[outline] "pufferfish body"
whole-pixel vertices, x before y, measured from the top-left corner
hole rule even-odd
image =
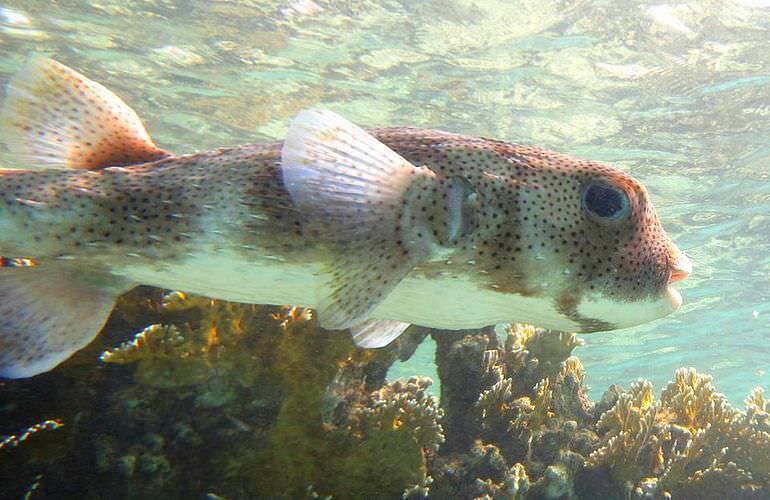
[[[118,295],[139,284],[175,289],[226,300],[264,304],[289,304],[315,308],[324,329],[350,329],[358,346],[386,346],[411,324],[444,329],[466,329],[515,320],[559,330],[589,332],[624,328],[663,317],[680,307],[682,298],[671,285],[690,274],[691,264],[664,232],[645,188],[634,178],[608,165],[512,143],[415,128],[360,129],[334,113],[312,108],[294,118],[284,142],[234,147],[177,156],[157,147],[134,111],[105,87],[50,59],[34,58],[10,81],[0,117],[0,135],[23,170],[0,170],[0,256],[29,258],[35,264],[0,268],[0,376],[24,377],[47,371],[87,344],[102,328]]]

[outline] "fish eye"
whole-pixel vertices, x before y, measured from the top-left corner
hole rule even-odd
[[[620,189],[598,181],[594,181],[587,185],[582,194],[581,203],[584,210],[590,215],[602,221],[615,222],[620,220],[628,215],[630,211],[630,201],[626,192]]]

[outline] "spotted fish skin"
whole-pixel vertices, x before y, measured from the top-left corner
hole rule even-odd
[[[572,158],[537,148],[412,127],[372,130],[374,136],[415,165],[424,165],[446,176],[459,176],[471,182],[479,196],[480,220],[473,234],[457,245],[447,245],[452,256],[418,265],[413,275],[440,281],[442,273],[457,272],[471,277],[480,287],[500,293],[529,297],[550,295],[550,290],[561,289],[553,298],[556,308],[586,330],[613,329],[607,320],[580,317],[575,310],[584,294],[601,293],[620,303],[646,300],[663,293],[672,272],[670,264],[681,258],[678,250],[665,235],[644,188],[636,180],[604,164]],[[159,268],[181,262],[207,241],[213,253],[226,244],[246,259],[271,255],[310,266],[315,259],[312,235],[304,234],[301,214],[297,213],[281,179],[280,143],[225,149],[166,159],[130,167],[111,167],[94,171],[6,171],[0,178],[2,233],[12,236],[0,240],[0,254],[40,259],[59,258],[98,262],[118,268],[147,260]],[[633,216],[622,225],[606,227],[590,220],[580,209],[580,187],[598,177],[609,178],[634,194]]]
[[[54,258],[132,262],[139,258],[151,259],[161,264],[168,259],[179,259],[206,234],[219,234],[228,230],[232,235],[245,232],[238,237],[245,246],[262,236],[255,234],[255,226],[265,226],[259,220],[268,206],[275,221],[292,217],[289,197],[280,185],[280,151],[273,144],[225,149],[165,159],[128,167],[109,167],[92,171],[70,170],[42,170],[38,171],[4,170],[0,176],[0,223],[6,236],[0,243],[0,253],[7,255],[27,255],[35,259]],[[273,194],[256,200],[253,193],[263,190]]]
[[[57,131],[74,129],[70,122],[49,130],[34,101],[10,101],[0,122],[11,150],[24,164],[39,156],[54,169],[0,170],[0,256],[32,258],[38,265],[29,273],[0,269],[0,296],[17,297],[0,307],[0,316],[10,318],[0,325],[0,376],[21,377],[49,370],[93,338],[118,294],[140,284],[176,289],[233,301],[317,307],[323,327],[352,329],[357,344],[369,347],[385,345],[411,324],[448,329],[463,329],[516,320],[556,329],[590,332],[626,327],[665,316],[679,307],[682,299],[670,285],[690,274],[690,263],[666,235],[643,185],[608,164],[572,158],[539,148],[445,132],[407,127],[361,130],[329,112],[309,111],[295,119],[285,142],[234,147],[176,157],[156,147],[131,110],[113,94],[66,67],[48,60],[34,64],[59,85],[58,94],[72,92],[68,105],[94,89],[109,119],[110,134],[99,134],[99,112],[79,117],[74,130],[91,129],[89,140]],[[57,297],[41,284],[55,274],[54,284],[68,284],[99,305],[89,319],[75,306],[60,305],[58,323],[45,311]],[[615,220],[604,219],[603,209],[622,214]],[[88,150],[96,143],[108,146],[94,155]],[[595,193],[599,198],[598,212],[589,207]],[[60,143],[77,143],[77,148],[59,148]],[[54,141],[41,141],[46,134],[57,136]],[[10,118],[7,109],[22,110]]]
[[[666,294],[670,279],[681,267],[689,268],[686,258],[666,235],[646,190],[636,179],[605,163],[574,158],[543,149],[500,141],[411,128],[378,130],[376,136],[414,164],[427,165],[446,176],[458,175],[468,179],[479,192],[481,211],[478,230],[457,249],[454,261],[475,264],[466,266],[483,286],[499,293],[510,293],[526,297],[551,296],[557,310],[576,324],[580,331],[611,330],[615,327],[610,319],[585,317],[577,309],[583,298],[600,295],[620,304],[652,300]],[[632,205],[629,218],[614,224],[604,224],[593,219],[581,208],[581,194],[587,185],[598,178],[628,193]],[[440,264],[424,266],[426,275],[443,268]]]

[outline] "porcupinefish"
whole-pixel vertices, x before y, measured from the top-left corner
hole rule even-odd
[[[0,256],[28,264],[0,268],[0,375],[10,378],[27,377],[49,370],[94,339],[110,314],[117,296],[140,284],[185,291],[231,301],[265,304],[291,304],[315,308],[322,328],[351,330],[359,347],[384,347],[412,324],[443,329],[467,329],[515,320],[559,330],[589,332],[625,328],[664,316],[679,308],[683,299],[671,284],[688,276],[692,264],[664,232],[645,188],[634,178],[606,164],[573,158],[534,147],[419,128],[386,128],[364,131],[329,110],[310,109],[293,119],[284,142],[234,147],[177,156],[157,147],[134,111],[106,88],[50,58],[33,58],[10,80],[0,116],[0,134],[11,155],[24,169],[0,170]]]

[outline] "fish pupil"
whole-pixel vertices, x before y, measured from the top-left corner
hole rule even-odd
[[[599,182],[593,182],[587,186],[583,193],[582,200],[583,208],[591,215],[600,219],[610,221],[616,221],[628,214],[630,204],[627,194],[621,190]]]

